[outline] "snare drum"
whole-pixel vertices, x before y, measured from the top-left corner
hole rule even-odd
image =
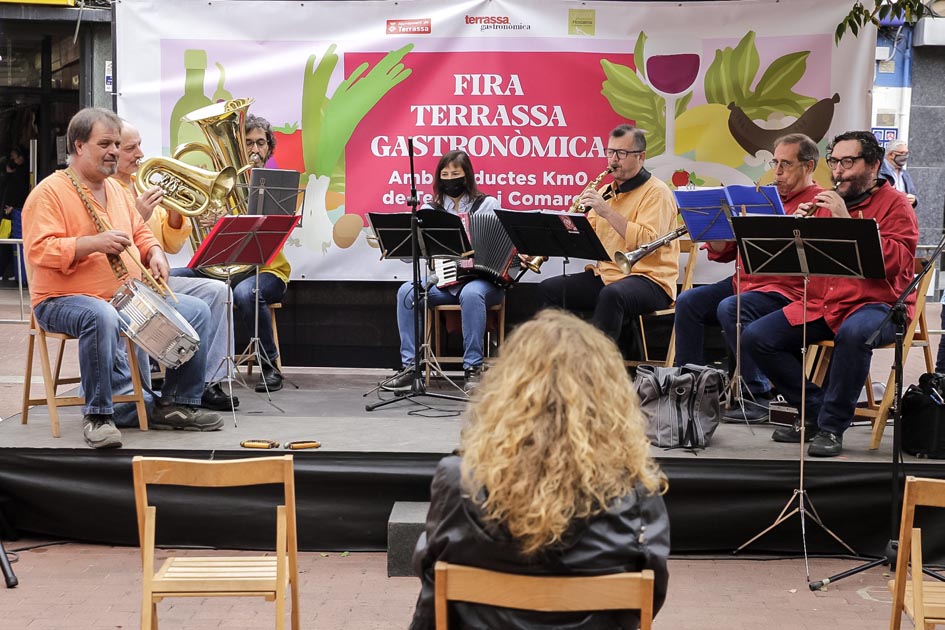
[[[160,363],[168,368],[177,368],[191,358],[199,347],[199,336],[188,321],[157,293],[138,280],[131,280],[121,285],[110,302],[120,314],[121,328],[135,344],[139,346]]]

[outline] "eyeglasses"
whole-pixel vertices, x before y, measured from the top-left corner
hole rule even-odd
[[[865,158],[862,154],[857,156],[845,157],[840,159],[829,157],[825,160],[828,167],[832,169],[839,165],[846,169],[852,168],[856,161]]]
[[[248,139],[247,138],[246,143],[247,147],[252,147],[254,146],[262,148],[268,146],[268,141],[265,139],[259,139],[255,141]]]
[[[615,158],[615,156],[618,160],[622,160],[631,155],[644,153],[644,150],[629,150],[613,149],[607,148],[609,149],[605,149],[605,154],[607,158]]]
[[[789,169],[795,165],[799,163],[799,162],[790,161],[786,160],[772,160],[768,162],[769,167],[773,170],[777,170],[779,167],[785,170]]]

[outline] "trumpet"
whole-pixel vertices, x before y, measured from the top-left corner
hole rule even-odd
[[[689,229],[685,226],[680,226],[673,231],[650,242],[645,244],[634,250],[626,252],[616,252],[613,257],[613,260],[624,274],[629,274],[633,265],[650,254],[667,244],[687,234]]]
[[[574,213],[586,213],[590,211],[590,207],[581,207],[580,198],[587,190],[592,189],[596,190],[602,179],[607,175],[613,172],[614,167],[609,166],[606,170],[601,173],[592,181],[587,185],[575,199],[568,211]],[[548,260],[548,256],[530,256],[522,258],[521,265],[527,270],[537,274],[541,273],[540,268],[542,264]],[[613,192],[611,188],[604,196],[605,200],[613,196]]]

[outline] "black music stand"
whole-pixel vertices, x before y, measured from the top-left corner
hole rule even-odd
[[[467,232],[459,216],[446,212],[426,208],[404,213],[368,213],[368,219],[378,241],[382,254],[382,259],[410,259],[413,267],[414,299],[414,363],[409,369],[413,371],[412,388],[406,392],[396,392],[392,398],[366,405],[367,412],[403,400],[415,402],[415,398],[421,396],[451,400],[464,401],[469,398],[427,391],[421,375],[420,351],[422,344],[420,338],[420,309],[424,307],[424,301],[421,297],[421,292],[425,295],[426,287],[421,287],[419,280],[419,260],[435,257],[466,258],[473,253]],[[396,379],[400,373],[388,380]]]
[[[781,217],[736,217],[732,223],[740,252],[750,275],[766,275],[802,276],[804,280],[803,306],[806,313],[808,284],[811,276],[847,277],[852,279],[885,278],[885,267],[877,223],[873,219],[829,218],[804,219]],[[773,523],[737,548],[735,554],[798,512],[800,518],[803,550],[808,583],[810,578],[806,539],[806,520],[807,516],[852,554],[857,553],[824,524],[813,505],[804,486],[804,457],[806,422],[806,316],[802,332],[801,373],[799,485]],[[789,511],[796,498],[798,505]]]
[[[284,246],[289,236],[299,222],[299,215],[275,215],[263,216],[241,215],[226,215],[219,220],[197,250],[187,267],[191,269],[207,266],[251,265],[255,267],[256,297],[258,302],[259,268],[270,263]],[[234,372],[238,374],[238,367],[254,359],[261,367],[263,358],[269,366],[269,359],[259,341],[259,320],[257,303],[253,335],[239,362],[232,365]],[[228,376],[232,378],[229,366],[232,357],[228,357]],[[229,394],[232,399],[232,382],[229,381]],[[229,290],[231,277],[227,274],[227,285]],[[228,312],[228,318],[232,318],[232,307]],[[234,424],[236,421],[235,410],[233,410]]]
[[[300,173],[294,170],[278,169],[254,168],[251,172],[247,198],[247,215],[297,215],[304,204],[305,189],[299,187]]]
[[[530,256],[563,257],[563,266],[568,264],[570,257],[592,260],[611,260],[611,255],[606,251],[585,214],[579,213],[551,211],[520,211],[496,210],[495,212],[518,252]],[[516,280],[528,270],[523,267]],[[566,296],[562,297],[562,306],[566,305]]]
[[[732,223],[733,216],[750,214],[761,215],[784,215],[784,209],[775,186],[730,186],[725,188],[692,190],[684,189],[674,191],[679,213],[693,242],[718,241],[736,241]],[[735,275],[736,319],[735,364],[729,389],[730,393],[728,409],[734,410],[733,400],[738,401],[738,406],[746,423],[750,427],[745,411],[741,372],[741,278],[742,264],[736,256]]]

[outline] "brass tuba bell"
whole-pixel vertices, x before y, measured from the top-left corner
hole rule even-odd
[[[161,204],[187,217],[197,217],[210,212],[218,214],[226,207],[227,199],[232,193],[236,185],[236,170],[229,166],[218,172],[203,169],[172,158],[156,157],[145,160],[139,167],[135,179],[135,188],[141,195],[153,186],[160,187],[164,195]]]
[[[239,98],[223,102],[218,102],[191,112],[182,118],[182,122],[195,124],[208,140],[206,144],[192,142],[181,145],[174,150],[173,157],[178,160],[187,153],[198,152],[206,154],[221,174],[228,168],[233,171],[234,184],[221,209],[214,214],[203,214],[193,217],[194,228],[189,238],[195,252],[209,234],[219,214],[247,214],[247,208],[250,162],[246,146],[244,124],[248,108],[255,102],[253,98]],[[229,274],[239,274],[252,269],[249,265],[208,266],[201,269],[206,275],[225,280]]]

